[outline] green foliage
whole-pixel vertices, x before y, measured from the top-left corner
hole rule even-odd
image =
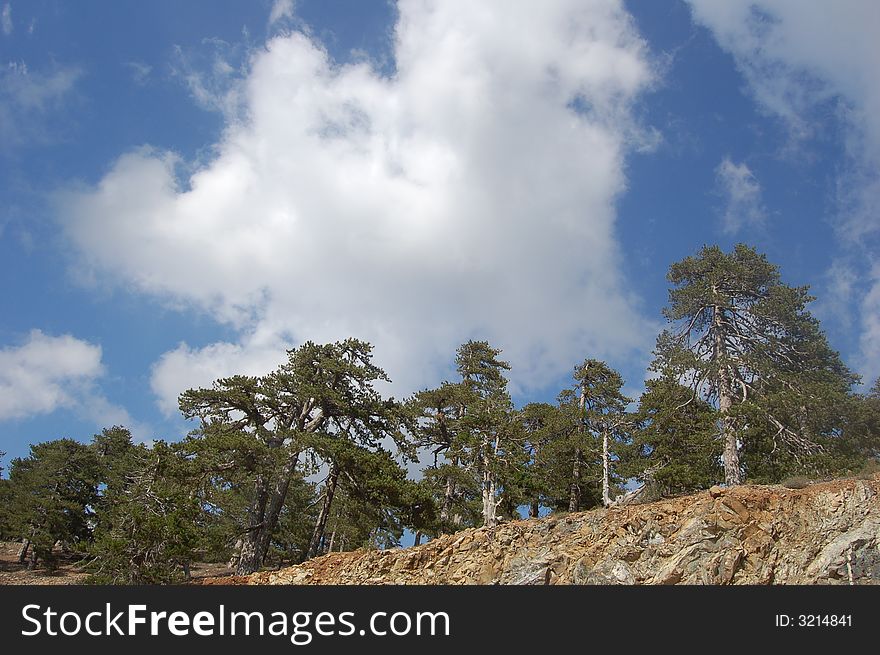
[[[51,566],[53,560],[53,547],[58,542],[71,549],[78,549],[90,539],[94,508],[98,501],[98,463],[91,448],[70,439],[60,439],[31,446],[29,457],[13,459],[7,491],[9,498],[9,532],[23,539],[28,539],[31,545],[31,566],[42,560]]]
[[[427,467],[422,472],[422,484],[437,509],[437,521],[433,529],[424,531],[428,535],[449,534],[466,527],[480,526],[482,518],[481,493],[479,481],[472,473],[457,463],[446,462]]]
[[[839,442],[842,450],[857,462],[863,463],[867,461],[880,461],[880,378],[871,387],[866,394],[853,394],[850,398],[844,412],[844,419]]]
[[[812,479],[820,479],[853,475],[880,456],[880,398],[873,389],[866,394],[851,394],[831,396],[835,400],[800,416],[801,428],[808,432],[819,448],[811,452],[801,453],[784,450],[780,451],[772,436],[764,432],[752,430],[742,452],[749,471],[749,479],[756,483],[773,483],[788,477],[806,476]]]
[[[573,386],[562,391],[558,397],[558,407],[552,412],[545,408],[541,409],[539,439],[542,444],[535,457],[536,478],[548,505],[553,508],[577,511],[600,505],[603,501],[603,438],[607,436],[609,443],[609,464],[613,470],[622,446],[628,439],[628,420],[624,412],[629,400],[621,392],[623,378],[603,361],[587,359],[573,370]],[[615,495],[623,481],[612,469],[609,473],[610,494]]]
[[[557,415],[557,408],[548,403],[529,403],[522,408],[519,413],[523,436],[523,448],[525,465],[518,470],[518,475],[511,480],[515,487],[521,504],[528,505],[530,516],[537,516],[541,505],[549,506],[551,502],[546,483],[548,477],[543,465],[548,461],[544,459],[544,449],[553,441]]]
[[[434,465],[426,471],[427,487],[433,493],[440,510],[438,527],[446,532],[474,524],[494,525],[499,518],[512,518],[516,513],[515,492],[521,468],[525,463],[523,444],[524,435],[507,390],[507,380],[504,374],[511,366],[499,358],[501,352],[485,341],[469,341],[458,348],[455,361],[461,380],[457,383],[444,382],[438,389],[422,391],[411,401],[409,410],[417,422],[417,442],[434,450]]]
[[[317,516],[317,502],[314,484],[305,480],[298,474],[293,477],[283,506],[276,525],[272,533],[269,547],[265,560],[265,565],[278,566],[299,563],[305,559],[313,529]],[[232,553],[227,545],[223,553],[223,561],[227,561]]]
[[[661,495],[670,495],[704,489],[723,480],[723,471],[721,467],[721,445],[717,437],[716,412],[709,404],[694,395],[692,390],[668,378],[648,381],[634,418],[634,429],[631,443],[626,449],[623,461],[625,473],[643,483],[653,485]]]
[[[399,402],[381,397],[374,385],[389,379],[372,361],[372,345],[354,338],[330,344],[307,343],[288,352],[287,361],[272,373],[262,377],[233,376],[216,381],[211,389],[190,390],[181,395],[180,408],[187,418],[199,418],[202,424],[182,445],[197,472],[202,500],[212,509],[212,550],[222,549],[224,544],[239,551],[238,570],[241,574],[257,570],[267,556],[275,538],[277,525],[285,509],[290,488],[324,462],[334,470],[331,487],[335,485],[339,475],[352,475],[341,455],[349,445],[377,452],[389,440],[405,458],[413,456],[413,449],[404,436],[408,416]],[[333,488],[322,490],[322,509],[317,513],[309,552],[321,543],[335,493]],[[293,524],[289,511],[284,520],[287,535],[300,534],[302,526]]]
[[[427,534],[451,533],[464,526],[479,525],[481,511],[480,487],[476,478],[462,466],[464,431],[462,420],[472,394],[464,384],[443,382],[439,388],[417,392],[407,404],[410,428],[414,435],[414,441],[417,447],[428,450],[433,458],[433,464],[423,471],[423,487],[438,508],[437,524]]]
[[[662,377],[647,382],[635,413],[627,413],[621,375],[602,360],[588,359],[574,369],[571,386],[560,393],[556,404],[530,403],[517,411],[508,390],[509,365],[487,341],[467,341],[455,351],[457,380],[417,393],[405,403],[381,396],[376,387],[389,380],[372,359],[372,345],[354,338],[328,344],[307,343],[287,352],[287,360],[267,376],[230,376],[180,395],[180,411],[200,425],[178,444],[137,445],[123,426],[105,429],[87,446],[66,438],[32,446],[30,456],[11,461],[8,480],[0,478],[0,539],[29,539],[32,562],[51,561],[53,544],[92,554],[93,581],[113,583],[164,583],[181,581],[190,561],[234,561],[239,573],[301,560],[329,550],[394,547],[406,529],[431,536],[516,517],[525,505],[534,516],[542,506],[561,513],[607,504],[632,480],[644,482],[657,494],[678,494],[707,487],[719,481],[798,482],[842,475],[869,475],[880,466],[880,380],[864,395],[850,391],[855,381],[807,309],[808,289],[783,285],[778,269],[753,249],[739,244],[730,254],[711,246],[669,267],[670,303],[663,312],[672,325],[658,336],[653,367]],[[419,481],[409,479],[405,466],[421,453],[432,459]],[[327,474],[321,485],[310,482],[319,471]]]
[[[11,511],[12,501],[12,489],[8,479],[0,479],[0,541],[9,541],[17,538],[13,526],[13,515]]]
[[[188,463],[192,474],[187,484],[205,511],[202,549],[205,558],[211,561],[228,561],[232,556],[236,543],[251,525],[250,511],[255,504],[255,489],[263,486],[265,479],[282,474],[286,452],[280,448],[271,448],[251,432],[232,429],[219,422],[206,424],[202,429],[192,433],[175,447],[180,456]]]
[[[329,544],[327,533],[335,530],[344,541],[357,547],[372,541],[377,544],[396,545],[402,535],[404,528],[411,524],[411,506],[407,506],[412,500],[411,482],[406,478],[406,470],[397,463],[389,452],[382,450],[372,450],[344,441],[338,441],[331,456],[342,472],[334,501],[333,510],[324,535],[325,549]]]
[[[761,473],[775,476],[790,468],[789,459],[801,465],[804,459],[825,451],[827,438],[832,437],[836,420],[835,414],[857,377],[848,371],[837,354],[828,345],[816,319],[805,309],[812,299],[806,287],[792,287],[782,284],[778,268],[750,247],[740,244],[729,255],[716,246],[704,247],[696,257],[688,257],[670,267],[668,278],[672,286],[664,315],[677,327],[658,336],[654,369],[689,386],[720,410],[720,435],[725,445],[725,476],[727,483],[739,483],[744,469],[754,478],[756,461],[751,451],[761,453],[759,460],[775,459],[772,469]],[[743,462],[739,458],[740,445],[745,449]]]
[[[93,582],[101,584],[151,584],[180,582],[184,576],[184,569],[192,560],[200,539],[200,529],[203,518],[202,509],[188,487],[188,463],[164,442],[157,442],[150,448],[135,445],[124,453],[126,470],[117,469],[123,479],[103,499],[105,517],[99,524],[91,550],[94,559],[91,565]]]
[[[398,546],[405,528],[431,534],[435,528],[438,511],[426,486],[408,479],[406,472],[386,450],[373,451],[349,446],[346,453],[336,455],[343,464],[344,472],[335,493],[332,511],[323,538],[321,552],[365,547],[370,548],[385,548]]]

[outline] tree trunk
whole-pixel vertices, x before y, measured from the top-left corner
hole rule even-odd
[[[462,519],[461,515],[454,511],[455,502],[457,493],[457,486],[452,476],[446,476],[444,495],[440,510],[440,516],[441,522],[446,523],[451,522],[453,526],[458,526],[462,523]],[[451,461],[451,465],[456,468],[460,466],[460,459],[456,456]]]
[[[610,492],[609,469],[609,445],[608,432],[607,429],[603,431],[603,450],[602,454],[603,470],[602,490],[603,500],[603,505],[607,508],[611,503]]]
[[[27,537],[23,542],[21,547],[17,555],[19,564],[23,564],[27,561],[28,552],[31,546],[31,541]]]
[[[493,527],[497,524],[497,510],[499,503],[496,498],[498,489],[497,477],[496,473],[492,470],[492,466],[493,455],[497,455],[499,444],[499,439],[497,435],[492,445],[489,441],[484,439],[481,458],[482,459],[483,479],[482,490],[483,512],[483,518],[484,526]]]
[[[321,547],[328,518],[340,471],[337,462],[332,462],[327,480],[325,484],[323,501],[310,542],[306,558],[307,559],[314,557],[320,553]]]
[[[580,486],[582,450],[578,447],[576,448],[573,468],[572,473],[572,481],[570,489],[569,512],[576,512],[580,510],[581,490]],[[581,422],[580,431],[582,441],[586,438],[587,427],[586,420],[586,404],[587,384],[585,380],[581,386],[578,405],[579,409],[579,417]]]
[[[227,568],[232,569],[236,569],[240,556],[241,551],[243,544],[243,540],[240,538],[238,538],[233,548],[233,553],[232,555],[227,563]]]
[[[539,518],[539,503],[537,500],[533,500],[530,504],[529,509],[529,514],[528,514],[530,518]]]
[[[420,545],[420,543],[422,535],[421,531],[416,531],[414,537],[414,541],[413,546],[415,547]]]
[[[575,452],[574,462],[572,472],[572,482],[570,488],[569,512],[578,512],[580,509],[580,498],[581,494],[580,483],[580,474],[582,453],[579,447]]]
[[[260,475],[255,483],[255,494],[253,503],[249,511],[249,524],[247,532],[241,538],[241,546],[236,569],[237,575],[245,575],[256,572],[260,567],[262,559],[260,555],[260,544],[261,536],[260,532],[264,525],[266,516],[265,512],[269,494],[268,481]]]
[[[440,513],[440,520],[447,523],[452,517],[452,512],[456,491],[455,483],[452,476],[447,476],[446,479],[444,495]],[[455,457],[452,462],[452,466],[458,466],[458,461]]]
[[[282,469],[274,487],[270,494],[263,524],[259,532],[259,566],[263,563],[267,554],[271,539],[286,498],[291,480],[298,463],[299,451],[291,455]]]
[[[496,516],[496,511],[497,507],[495,498],[497,489],[493,476],[489,475],[486,480],[483,487],[483,516],[484,526],[489,527],[494,527],[497,521]]]
[[[725,346],[725,335],[722,320],[722,308],[716,304],[713,309],[713,324],[714,330],[713,359],[715,364],[719,366],[718,375],[719,410],[721,417],[721,434],[723,445],[723,464],[725,476],[725,483],[729,486],[739,485],[743,482],[739,456],[739,447],[733,418],[729,415],[734,401],[731,382],[724,360]]]
[[[496,500],[497,484],[492,474],[488,472],[484,475],[484,481],[482,493],[483,507],[483,518],[484,526],[493,528],[496,524],[496,511],[497,507]]]
[[[739,445],[732,417],[724,414],[730,410],[731,403],[729,399],[725,402],[723,396],[719,403],[722,414],[722,431],[724,447],[723,454],[723,459],[725,478],[725,483],[729,486],[740,485],[743,481],[740,460]]]

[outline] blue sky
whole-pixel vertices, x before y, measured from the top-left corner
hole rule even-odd
[[[628,392],[638,394],[662,318],[668,265],[708,244],[751,243],[780,266],[787,283],[810,285],[818,298],[812,309],[849,365],[870,383],[880,372],[880,175],[880,38],[880,4],[868,2],[802,3],[794,0],[474,2],[297,1],[83,2],[0,0],[0,449],[10,458],[26,454],[28,444],[63,436],[86,440],[103,427],[123,422],[141,439],[178,439],[188,428],[175,411],[177,393],[231,373],[264,373],[284,361],[284,350],[301,342],[357,336],[372,341],[399,397],[450,377],[454,347],[470,338],[488,339],[512,361],[516,400],[552,399],[584,357],[601,357],[625,374]]]

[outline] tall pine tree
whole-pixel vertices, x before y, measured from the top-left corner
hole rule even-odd
[[[671,265],[667,280],[673,285],[664,315],[674,326],[658,336],[654,368],[690,387],[694,398],[699,396],[717,407],[719,414],[719,437],[723,445],[724,481],[730,485],[741,484],[745,473],[741,455],[745,440],[756,430],[797,459],[825,449],[815,417],[844,398],[856,379],[828,345],[816,319],[805,308],[812,299],[806,287],[792,287],[782,283],[778,268],[749,246],[739,244],[728,254],[716,246],[706,246],[696,255]]]

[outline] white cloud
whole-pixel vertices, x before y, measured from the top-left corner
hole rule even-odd
[[[880,67],[876,66],[880,58],[880,3],[857,0],[839,0],[832,5],[789,0],[690,0],[695,20],[707,26],[723,48],[732,53],[760,107],[782,118],[798,138],[808,138],[819,129],[820,115],[833,105],[848,132],[845,143],[849,162],[838,178],[838,233],[847,259],[858,268],[870,285],[860,289],[862,346],[860,365],[864,373],[880,371],[880,348],[875,347],[878,328],[875,315],[869,313],[880,293],[880,277],[869,272],[880,264],[876,248],[880,231]]]
[[[41,142],[49,139],[53,131],[48,119],[61,105],[62,101],[69,96],[81,74],[80,70],[72,67],[60,68],[48,73],[30,71],[24,62],[9,62],[5,68],[0,68],[0,145],[13,146],[28,142]]]
[[[294,16],[295,6],[293,0],[275,0],[275,1],[270,12],[269,21],[269,27],[284,19],[289,19]]]
[[[12,9],[10,3],[6,3],[0,12],[0,28],[6,36],[10,36],[12,33],[14,28],[12,20]]]
[[[241,344],[215,343],[198,350],[182,343],[174,350],[167,352],[154,364],[151,377],[151,387],[158,400],[161,411],[168,417],[178,413],[178,396],[184,389],[210,387],[214,380],[231,374],[252,375],[261,375],[274,369],[286,359],[285,350],[293,345],[279,340],[276,335],[267,335],[268,341],[262,341],[259,335],[250,334],[243,339]]]
[[[761,199],[761,185],[746,163],[734,164],[729,157],[725,157],[716,169],[716,179],[726,204],[722,220],[724,232],[733,234],[747,228],[754,228],[762,226],[766,219],[766,212]]]
[[[101,348],[68,335],[58,337],[48,336],[37,330],[33,330],[24,344],[18,347],[8,347],[0,350],[0,420],[25,417],[38,414],[49,413],[60,407],[70,408],[76,405],[76,389],[92,384],[96,378],[103,374],[101,363]]]
[[[97,388],[97,381],[106,373],[102,364],[102,348],[69,335],[52,336],[34,328],[22,345],[0,349],[0,421],[28,418],[61,410],[69,410],[98,426],[124,425],[130,428],[135,436],[141,439],[147,438],[149,427],[132,419],[125,409],[109,401]]]
[[[94,389],[88,389],[79,399],[78,403],[74,410],[79,417],[92,423],[98,428],[102,429],[106,427],[117,426],[122,426],[127,428],[136,442],[150,443],[156,436],[153,427],[148,424],[134,419],[124,407],[115,404]]]
[[[230,122],[236,122],[240,119],[241,103],[239,96],[239,87],[243,49],[242,44],[232,44],[217,38],[203,39],[199,48],[187,49],[175,45],[175,59],[171,72],[185,84],[196,103],[203,109],[222,113]]]
[[[853,300],[858,296],[858,291],[860,279],[857,271],[845,258],[834,261],[825,274],[822,286],[825,292],[820,295],[812,305],[811,313],[825,322],[833,322],[848,330],[853,329],[855,314],[860,313]]]
[[[193,303],[240,330],[240,341],[194,348],[184,344],[162,357],[153,369],[153,387],[167,412],[190,381],[281,364],[284,348],[307,339],[325,341],[354,336],[374,342],[376,358],[403,391],[434,383],[449,369],[456,345],[469,338],[488,338],[513,362],[519,388],[544,386],[586,356],[625,358],[647,347],[655,334],[623,282],[614,230],[616,198],[625,190],[624,160],[628,150],[645,145],[629,107],[654,81],[645,46],[620,2],[568,0],[542,4],[409,1],[400,3],[394,49],[396,74],[384,78],[363,61],[343,66],[330,61],[322,46],[298,31],[272,39],[251,59],[247,75],[231,93],[240,99],[242,112],[231,117],[212,161],[185,180],[174,176],[181,163],[174,154],[144,150],[123,155],[93,190],[64,197],[61,221],[85,261],[95,270],[172,301]]]

